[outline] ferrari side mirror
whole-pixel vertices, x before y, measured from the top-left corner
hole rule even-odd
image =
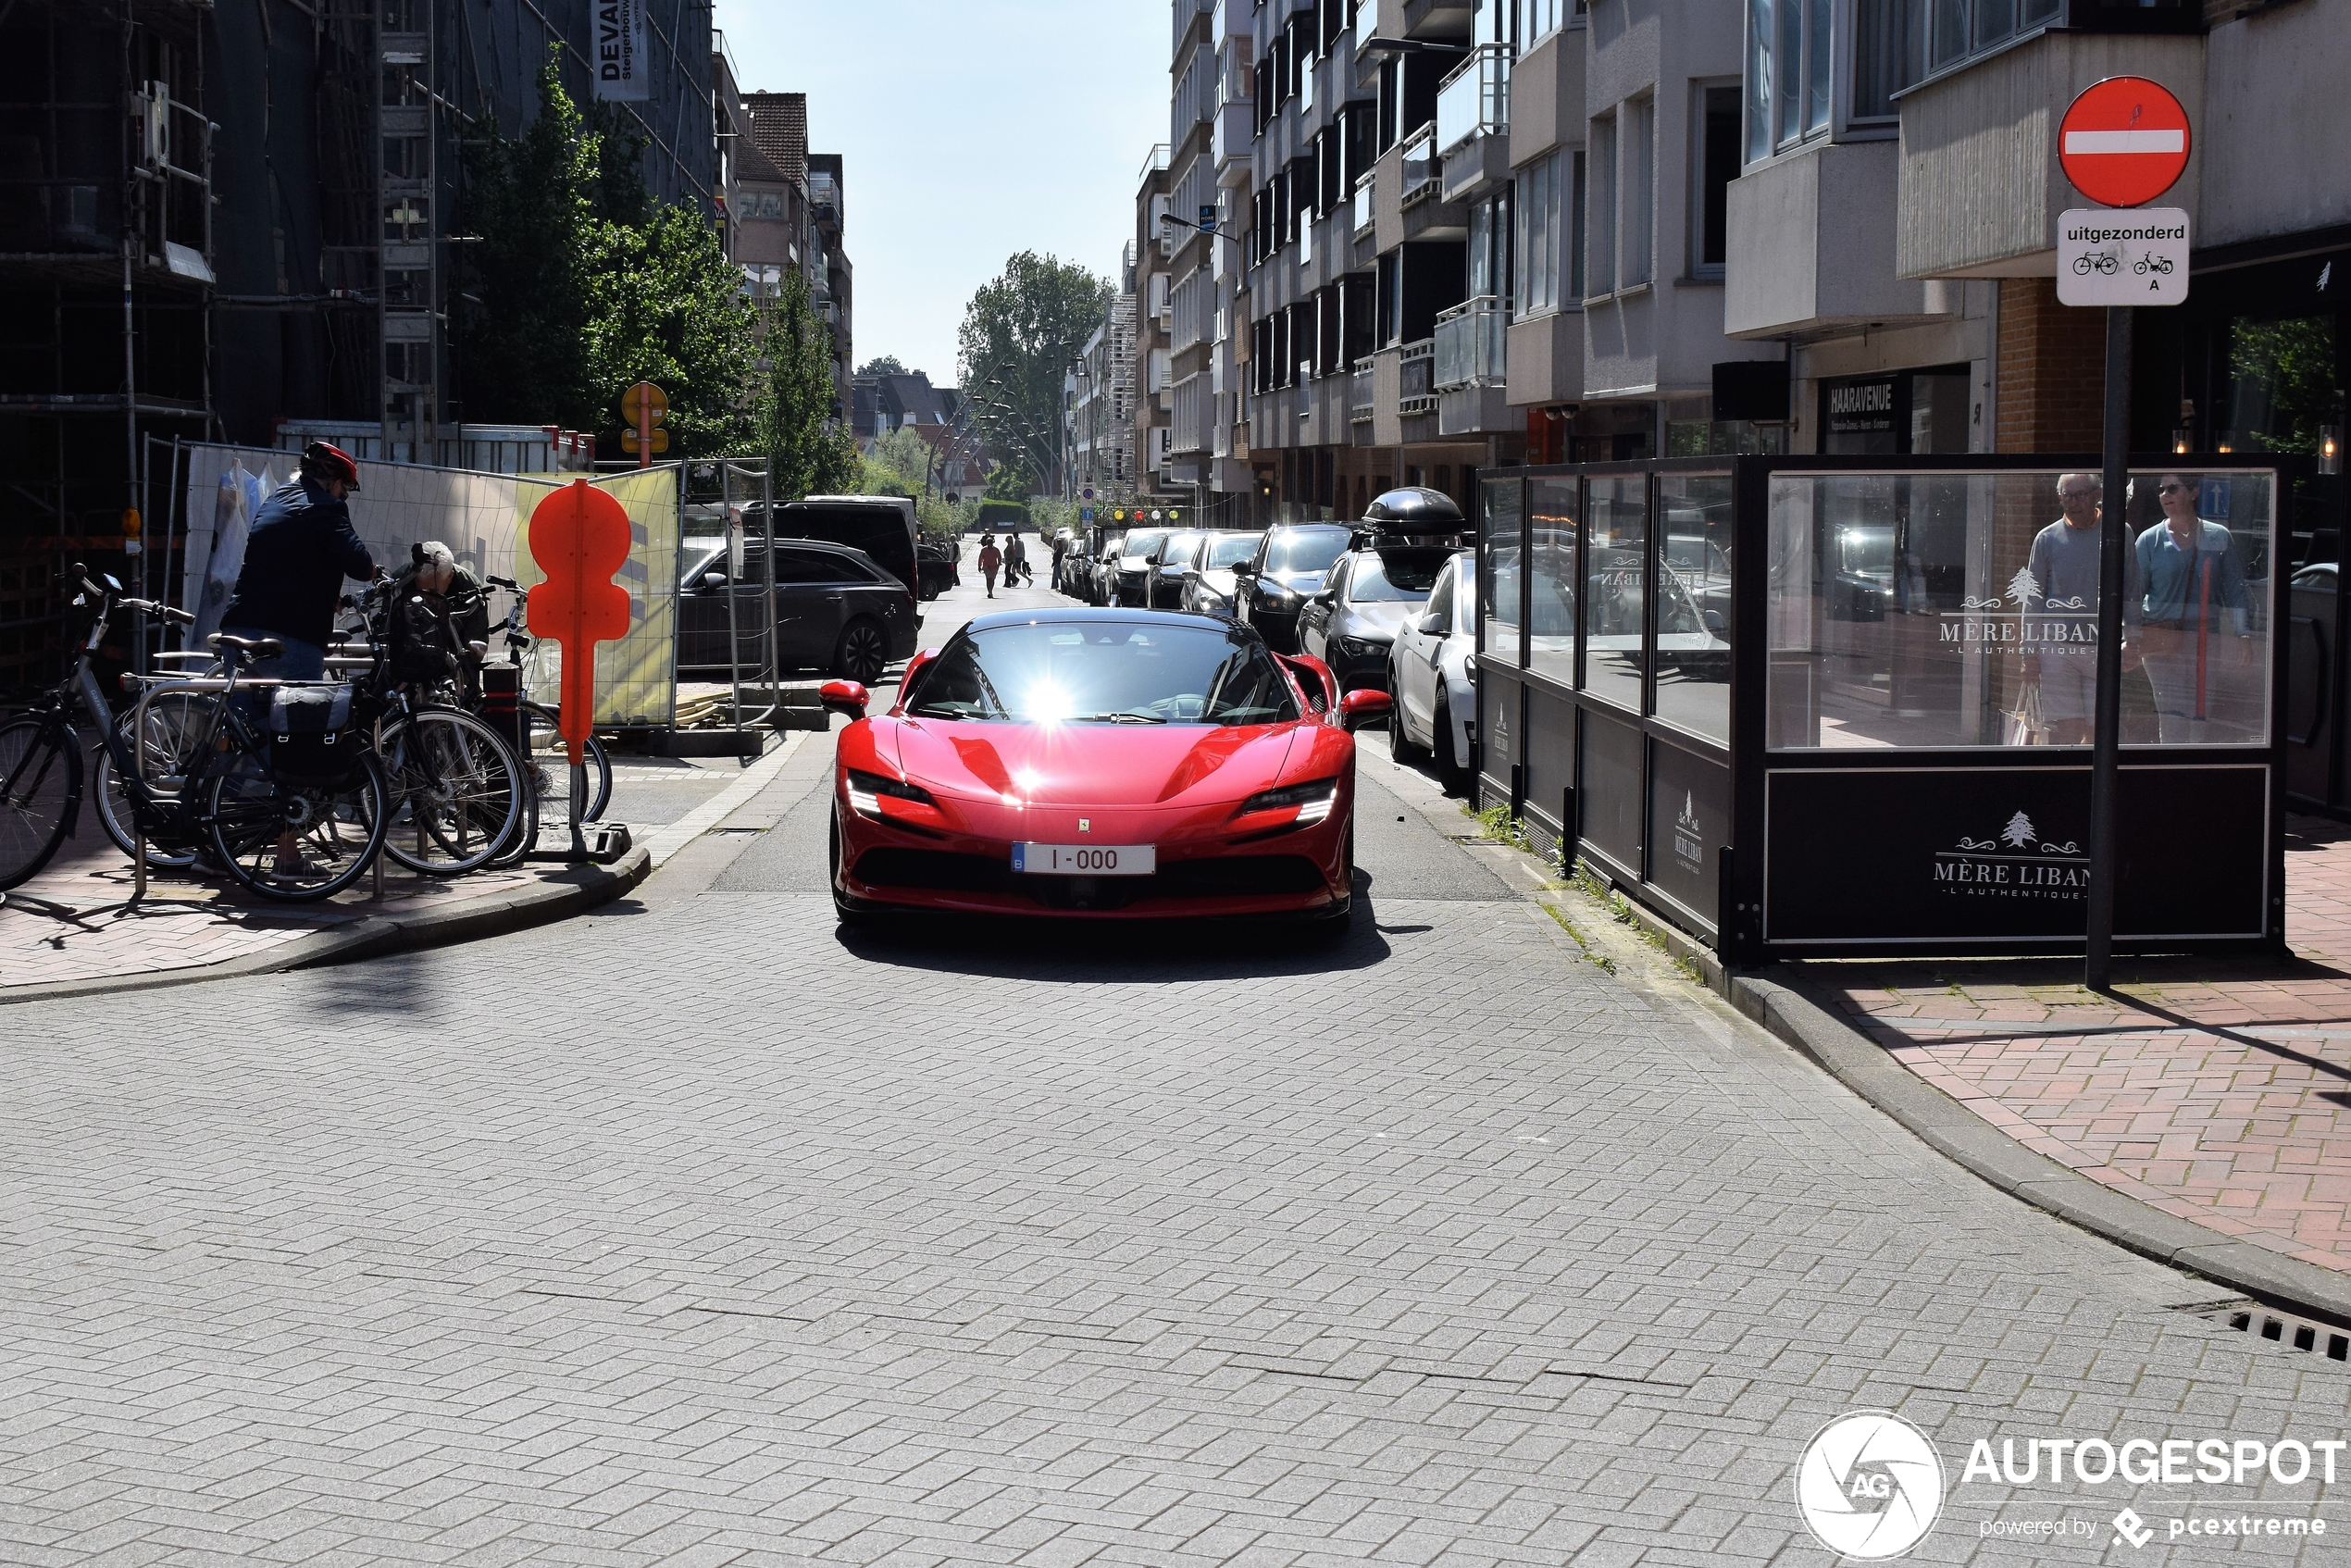
[[[848,680],[834,680],[824,683],[819,690],[820,705],[826,713],[840,713],[853,721],[865,717],[869,702],[868,688],[858,682]]]
[[[1392,699],[1387,692],[1368,689],[1347,691],[1341,699],[1339,706],[1344,727],[1350,731],[1387,718],[1392,708]]]

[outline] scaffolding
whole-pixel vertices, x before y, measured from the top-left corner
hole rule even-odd
[[[201,436],[212,422],[210,302],[214,282],[213,126],[203,110],[205,6],[197,0],[21,0],[0,12],[0,49],[11,62],[11,87],[0,101],[0,689],[21,687],[45,677],[59,641],[58,575],[72,558],[139,574],[122,563],[145,547],[137,519],[148,436]]]

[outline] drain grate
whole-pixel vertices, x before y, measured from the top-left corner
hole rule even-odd
[[[2183,1304],[2172,1309],[2302,1352],[2320,1353],[2336,1362],[2351,1362],[2351,1334],[2332,1325],[2268,1308],[2249,1300],[2241,1298],[2217,1301]]]

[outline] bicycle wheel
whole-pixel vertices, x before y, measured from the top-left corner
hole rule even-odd
[[[489,724],[467,712],[437,707],[422,709],[385,726],[378,751],[385,765],[391,818],[383,846],[396,863],[427,875],[454,876],[486,865],[515,831],[525,788],[510,751]]]
[[[559,733],[557,713],[538,703],[524,703],[531,770],[538,784],[540,820],[544,830],[569,829],[570,776],[566,746]],[[591,735],[583,749],[588,788],[582,821],[600,821],[610,802],[613,774],[609,756],[601,740]]]
[[[314,785],[281,779],[253,752],[232,759],[213,781],[207,803],[208,827],[216,854],[238,883],[261,896],[279,902],[316,902],[345,890],[366,872],[383,846],[389,816],[384,773],[377,756],[362,751],[352,774],[340,783]]]
[[[81,760],[70,728],[49,718],[25,717],[0,727],[0,890],[17,886],[37,874],[53,857],[64,836],[81,786]]]
[[[118,736],[135,761],[149,792],[167,800],[177,796],[210,727],[213,698],[194,693],[175,693],[150,700],[143,736],[131,734],[138,709],[127,710],[118,722]],[[126,855],[136,855],[137,834],[131,803],[125,793],[109,748],[101,748],[96,755],[94,802],[103,830]],[[146,847],[147,866],[155,870],[184,870],[198,860],[197,845],[164,849],[151,840]]]
[[[523,784],[520,804],[514,828],[492,853],[486,865],[492,869],[504,869],[520,863],[536,848],[539,828],[539,804],[531,782],[531,771],[525,767],[521,776]]]

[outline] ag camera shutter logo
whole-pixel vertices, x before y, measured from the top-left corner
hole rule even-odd
[[[1928,1534],[1943,1504],[1946,1484],[1944,1467],[1931,1441],[1914,1425],[1887,1411],[1859,1411],[1838,1417],[1811,1437],[1798,1463],[1795,1482],[1797,1506],[1812,1534],[1833,1553],[1861,1561],[1886,1560],[1906,1553]]]

